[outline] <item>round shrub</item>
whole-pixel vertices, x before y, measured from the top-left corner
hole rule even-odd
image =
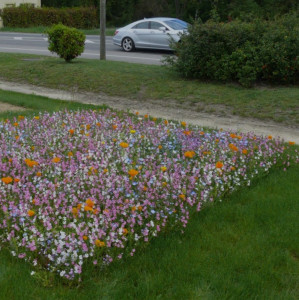
[[[274,22],[258,21],[247,23],[236,21],[228,23],[220,23],[210,22],[203,24],[195,24],[189,29],[189,33],[182,36],[180,43],[173,46],[177,55],[178,56],[167,59],[167,62],[184,77],[222,81],[224,82],[235,81],[239,82],[243,86],[250,87],[255,83],[260,81],[282,84],[295,84],[299,82],[299,19],[295,16],[288,16]]]
[[[70,28],[61,24],[52,26],[48,31],[47,30],[49,45],[48,49],[52,52],[55,53],[62,58],[67,62],[69,62],[73,59],[81,55],[84,50],[85,39],[85,35],[81,32],[74,28]]]

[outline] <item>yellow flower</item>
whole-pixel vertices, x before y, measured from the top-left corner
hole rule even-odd
[[[39,120],[40,117],[39,116],[35,116],[34,119]]]
[[[104,247],[105,246],[105,242],[103,241],[101,241],[97,239],[95,242],[95,245],[98,247]]]
[[[163,171],[164,173],[167,169],[167,167],[163,166],[161,168],[162,173]]]
[[[184,127],[186,127],[187,123],[186,125],[186,122],[182,121],[184,122],[181,122],[181,125]]]
[[[72,214],[77,215],[78,213],[78,208],[74,207],[72,209]]]
[[[84,239],[86,241],[88,238],[85,234],[83,237],[83,241]]]
[[[180,194],[178,197],[183,200],[185,200],[186,196],[184,194]]]
[[[164,124],[167,125],[168,125],[168,121],[166,120],[164,120]]]
[[[136,130],[130,130],[130,133],[134,134],[135,132],[136,134]]]

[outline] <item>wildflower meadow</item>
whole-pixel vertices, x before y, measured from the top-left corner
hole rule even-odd
[[[178,122],[158,120],[147,115],[142,116],[108,110],[85,110],[42,113],[34,117],[20,117],[0,122],[0,244],[9,248],[12,254],[32,264],[32,275],[41,270],[47,270],[69,280],[79,280],[84,269],[91,266],[99,269],[126,256],[133,256],[140,246],[148,242],[162,231],[178,229],[183,231],[191,215],[208,203],[220,201],[228,194],[266,174],[274,167],[286,168],[299,162],[299,156],[293,142],[287,142],[267,136],[258,136],[253,133],[242,133],[205,129]]]

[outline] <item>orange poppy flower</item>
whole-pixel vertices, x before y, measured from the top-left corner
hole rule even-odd
[[[268,137],[269,141],[270,140],[273,138],[270,134]]]
[[[222,168],[223,167],[223,163],[219,161],[216,163],[216,168]]]
[[[75,131],[74,129],[70,129],[69,131],[70,135],[73,135]]]
[[[13,182],[13,178],[9,176],[8,177],[4,177],[1,179],[3,183],[4,182],[6,184],[8,184],[12,182]]]
[[[183,194],[180,194],[178,197],[183,200],[187,199],[185,198],[187,197]]]
[[[129,175],[133,177],[137,175],[139,172],[138,171],[134,169],[130,169],[128,172]]]
[[[289,145],[295,145],[295,142],[293,141],[289,141]]]
[[[57,157],[54,157],[52,160],[53,163],[57,163],[61,161],[61,158]]]
[[[84,211],[93,211],[93,208],[87,205],[84,206]]]
[[[86,203],[86,205],[90,207],[94,207],[95,204],[94,201],[90,200],[92,199],[87,199],[85,203]]]
[[[186,151],[184,154],[185,157],[188,158],[193,158],[195,156],[195,152],[193,151]]]
[[[188,136],[192,135],[191,134],[191,131],[189,131],[185,130],[183,133]]]
[[[16,183],[20,181],[20,179],[18,178],[14,178],[14,182],[16,182]]]
[[[88,238],[85,234],[83,237],[83,241],[84,239],[86,241]]]
[[[128,229],[124,228],[123,229],[123,234],[126,235],[128,234]]]
[[[242,153],[246,155],[248,152],[248,150],[247,149],[243,149],[242,152]]]
[[[38,162],[33,160],[27,159],[25,159],[25,163],[26,163],[28,167],[33,167],[39,164],[38,163]]]
[[[119,145],[123,148],[125,148],[129,147],[129,144],[125,142],[121,142]]]
[[[238,146],[237,148],[234,144],[230,143],[232,144],[229,144],[229,148],[233,151],[237,152],[238,150]]]
[[[28,210],[27,213],[29,217],[31,217],[35,215],[35,212],[32,210]]]

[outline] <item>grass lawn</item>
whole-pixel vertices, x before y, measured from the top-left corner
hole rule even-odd
[[[38,26],[40,27],[17,28],[13,28],[7,27],[0,28],[0,32],[12,32],[31,33],[39,33],[43,34],[51,27]],[[98,28],[96,29],[80,29],[80,31],[87,35],[100,35],[100,29]],[[106,28],[106,36],[113,36],[114,32],[115,32],[115,28]]]
[[[31,267],[22,261],[12,257],[6,249],[0,251],[0,299],[204,299],[298,299],[299,295],[298,283],[299,275],[299,264],[298,260],[299,250],[298,230],[299,206],[298,197],[299,165],[290,168],[285,172],[281,170],[272,170],[268,176],[255,181],[250,188],[244,187],[222,201],[206,207],[198,213],[194,214],[183,235],[176,231],[168,232],[157,237],[145,248],[140,248],[135,256],[110,265],[107,269],[96,272],[84,273],[82,284],[76,288],[64,285],[59,279],[52,279],[46,275],[36,279],[29,275]],[[29,108],[23,115],[35,115],[41,110],[53,111],[65,108],[74,109],[95,107],[80,104],[51,100],[43,97],[23,95],[16,93],[0,91],[0,101]],[[0,118],[8,118],[21,113],[1,113]]]
[[[235,115],[279,122],[289,125],[299,125],[299,87],[259,87],[248,89],[232,84],[206,83],[194,80],[183,80],[163,66],[155,66],[117,62],[83,59],[77,59],[70,63],[66,63],[60,59],[47,57],[19,54],[10,54],[0,53],[0,60],[1,70],[0,79],[31,84],[76,92],[87,92],[103,93],[113,96],[129,97],[143,101],[150,99],[157,99],[165,101],[175,100],[181,105],[197,111],[202,111],[224,115]],[[24,58],[39,58],[37,61],[25,61]]]

